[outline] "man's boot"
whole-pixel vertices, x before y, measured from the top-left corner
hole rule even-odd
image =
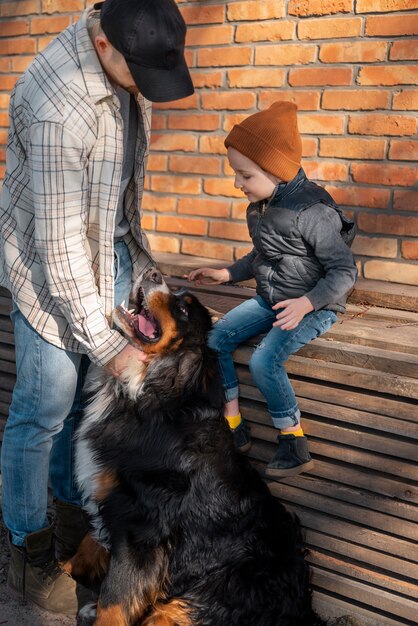
[[[278,435],[277,438],[279,445],[273,457],[267,465],[265,475],[271,478],[280,478],[290,476],[294,476],[313,468],[314,464],[308,450],[307,438],[304,436],[295,436],[291,434],[285,435]]]
[[[8,578],[8,584],[12,591],[50,612],[68,615],[76,615],[79,609],[93,599],[92,593],[80,585],[69,575],[60,568],[54,554],[53,535],[53,526],[28,534],[25,539],[25,547],[20,547],[10,544],[11,556]]]
[[[56,508],[55,531],[55,551],[56,557],[59,562],[65,562],[71,558],[76,552],[83,538],[91,529],[87,514],[81,507],[56,499],[55,504]]]

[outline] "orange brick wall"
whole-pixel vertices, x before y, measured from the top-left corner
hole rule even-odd
[[[197,92],[186,100],[155,106],[153,132],[144,205],[144,223],[154,250],[234,260],[250,249],[245,220],[246,201],[234,187],[222,140],[234,123],[280,99],[291,99],[299,106],[299,124],[303,139],[303,164],[308,176],[326,187],[334,197],[357,220],[358,232],[354,247],[362,277],[418,285],[418,192],[415,187],[418,150],[416,115],[418,108],[418,0],[251,0],[224,2],[217,0],[177,0],[188,26],[187,57]],[[0,158],[3,176],[7,122],[8,97],[15,80],[36,52],[44,48],[53,36],[77,17],[86,4],[85,0],[25,0],[10,2],[0,0]]]

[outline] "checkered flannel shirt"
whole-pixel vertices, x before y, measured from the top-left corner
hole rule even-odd
[[[119,101],[101,66],[87,32],[87,10],[78,21],[63,32],[36,58],[17,83],[11,98],[10,113],[11,124],[8,138],[6,175],[0,200],[0,283],[11,291],[14,301],[33,328],[48,342],[71,351],[87,353],[93,362],[103,366],[125,346],[126,340],[108,325],[107,317],[113,308],[114,292],[114,232],[123,157],[122,119],[119,110]],[[126,191],[125,212],[131,230],[125,237],[132,259],[135,279],[152,261],[146,239],[140,228],[140,210],[150,133],[151,103],[138,96],[138,134],[136,143],[134,176]]]

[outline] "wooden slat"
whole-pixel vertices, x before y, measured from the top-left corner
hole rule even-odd
[[[313,593],[313,605],[318,614],[326,615],[330,618],[338,618],[342,616],[350,616],[354,614],[360,621],[353,622],[352,626],[410,626],[410,621],[409,623],[397,617],[391,617],[367,608],[353,601],[349,602],[341,598],[340,593],[337,597],[322,590],[315,589]]]

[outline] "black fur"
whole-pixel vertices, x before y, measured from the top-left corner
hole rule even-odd
[[[130,598],[160,588],[158,595],[163,606],[175,597],[188,604],[192,624],[202,626],[319,626],[323,622],[312,612],[308,570],[299,521],[276,500],[249,461],[236,451],[222,412],[223,397],[218,373],[216,356],[205,344],[211,325],[209,314],[193,295],[169,294],[167,306],[176,326],[176,335],[165,350],[152,354],[138,399],[131,399],[122,393],[116,394],[104,420],[87,431],[85,435],[101,467],[112,472],[118,483],[100,503],[99,511],[112,545],[109,571],[102,588],[99,604],[106,606],[119,602],[140,624],[153,610],[149,605],[142,614],[129,609]]]

